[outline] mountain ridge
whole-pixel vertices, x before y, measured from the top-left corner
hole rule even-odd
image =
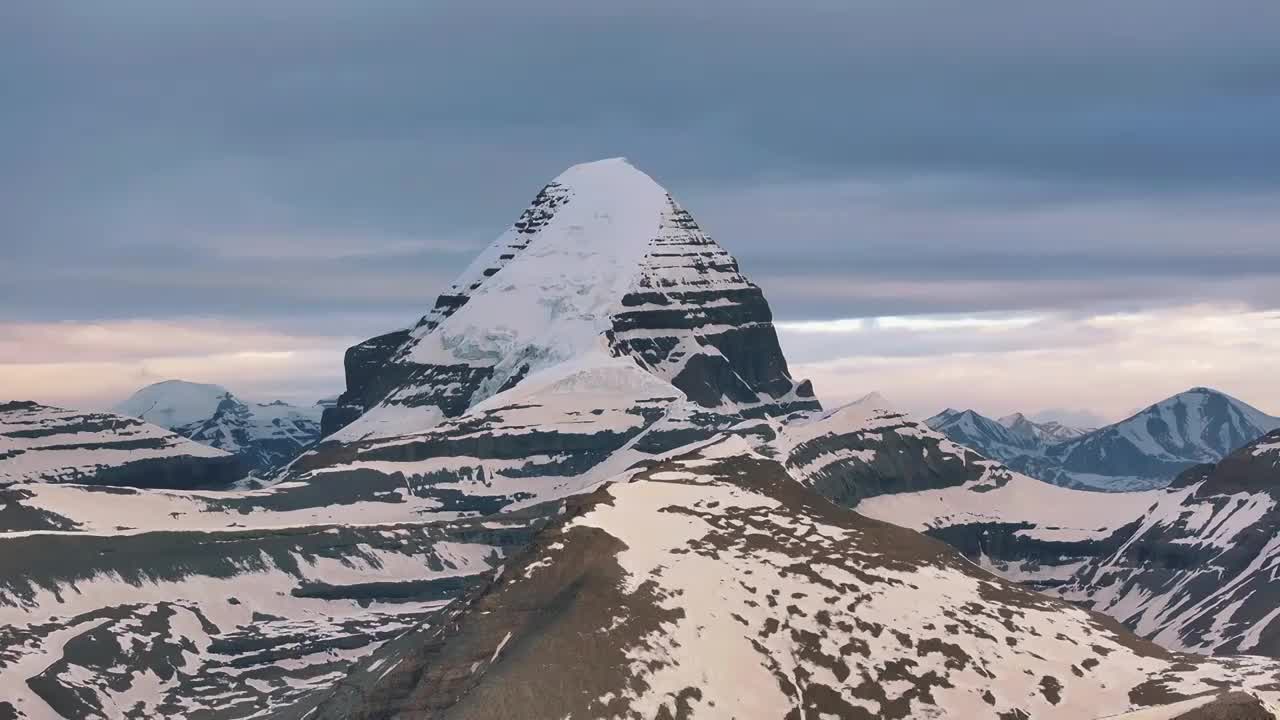
[[[1112,614],[1164,644],[1201,652],[1280,652],[1280,625],[1274,622],[1280,615],[1280,585],[1273,578],[1280,562],[1280,436],[1278,429],[1236,450],[1217,463],[1194,466],[1184,471],[1142,518],[1140,525],[1124,544],[1108,556],[1094,559],[1060,590],[1062,596]]]
[[[31,401],[0,402],[0,487],[12,486],[17,494],[28,497],[39,488],[20,489],[23,485],[64,484],[89,484],[113,487],[188,488],[225,486],[243,477],[244,470],[232,455],[187,439],[168,430],[140,420],[109,413],[76,411],[44,405]],[[19,503],[3,505],[16,523],[23,514]],[[46,513],[46,521],[56,526],[66,522],[49,520]],[[42,514],[33,513],[32,522]]]
[[[1166,486],[1181,471],[1196,464],[1217,461],[1236,448],[1279,426],[1280,417],[1273,417],[1218,390],[1197,386],[1151,405],[1116,423],[1085,432],[1059,425],[1021,423],[1017,414],[1005,417],[1007,424],[987,418],[971,410],[959,411],[948,409],[926,421],[953,439],[1003,461],[1016,470],[1065,486],[1112,491],[1142,490]],[[1016,425],[1023,430],[1015,433],[1011,426]]]
[[[242,400],[221,385],[196,383],[173,379],[159,382],[143,387],[115,407],[115,412],[156,423],[192,440],[237,455],[248,469],[260,475],[268,475],[287,464],[319,439],[322,408],[294,406],[279,400],[264,403]]]

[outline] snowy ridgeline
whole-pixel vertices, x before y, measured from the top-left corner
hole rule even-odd
[[[568,503],[568,520],[551,528],[449,627],[420,630],[384,645],[343,684],[303,708],[314,719],[361,719],[410,715],[426,702],[457,717],[676,717],[801,717],[882,718],[1094,718],[1231,687],[1274,701],[1280,662],[1261,658],[1225,660],[1175,654],[1144,643],[1077,607],[1030,592],[979,570],[940,542],[842,510],[812,494],[745,437],[723,439],[628,474],[629,482],[617,482]]]
[[[266,478],[290,462],[319,439],[322,406],[300,407],[281,402],[258,403],[242,400],[221,386],[169,380],[144,387],[114,408],[115,412],[159,425],[197,442],[237,455],[248,470]]]
[[[1196,464],[1216,462],[1240,447],[1279,427],[1280,417],[1270,416],[1228,395],[1206,388],[1193,388],[1155,404],[1118,423],[1094,430],[1065,427],[1059,424],[1036,424],[1017,413],[994,421],[971,410],[947,410],[927,420],[928,424],[957,442],[973,448],[1018,470],[1049,482],[1070,487],[1120,492],[1158,488],[1168,485],[1181,472]]]
[[[238,464],[225,452],[190,441],[163,428],[131,418],[110,414],[61,409],[30,402],[0,403],[0,487],[16,483],[77,483],[107,485],[192,486],[226,484],[240,477]]]
[[[460,717],[660,716],[720,717],[744,701],[776,718],[795,711],[838,717],[1100,717],[1224,687],[1275,693],[1280,667],[1272,660],[1187,657],[1146,645],[1108,619],[1024,589],[966,561],[1059,593],[1083,566],[1115,554],[1163,493],[1104,496],[1047,485],[987,459],[891,408],[877,396],[825,413],[807,384],[791,379],[762,294],[663,189],[621,160],[577,166],[556,179],[414,327],[362,342],[347,353],[348,390],[324,412],[337,433],[303,453],[264,487],[213,492],[23,483],[0,490],[0,624],[0,717],[378,717],[428,707]],[[228,400],[215,388],[135,411],[171,407],[169,422],[189,420]],[[547,684],[547,663],[563,669]],[[946,540],[961,554],[914,531]]]
[[[1215,465],[1191,468],[1178,479],[1143,516],[1138,526],[1114,552],[1089,562],[1061,591],[1062,595],[1123,619],[1140,633],[1164,644],[1200,652],[1280,654],[1280,583],[1277,579],[1280,554],[1280,431],[1275,431],[1232,453]]]

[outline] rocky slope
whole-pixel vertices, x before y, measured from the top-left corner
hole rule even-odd
[[[145,386],[115,408],[116,412],[160,425],[198,442],[237,455],[248,469],[264,477],[290,462],[319,439],[321,407],[295,407],[283,402],[255,403],[242,400],[221,386],[170,380]]]
[[[1215,465],[1199,466],[1186,471],[1159,499],[1125,543],[1113,553],[1084,567],[1062,591],[1063,595],[1120,618],[1141,633],[1167,645],[1203,652],[1249,652],[1280,655],[1280,530],[1280,431],[1273,432],[1234,452]]]
[[[241,478],[245,472],[235,458],[223,452],[192,442],[162,428],[131,418],[105,413],[74,411],[42,405],[27,401],[0,403],[0,487],[32,483],[73,483],[109,486],[180,488],[225,486]],[[16,518],[17,507],[5,504],[2,511]],[[5,492],[26,494],[29,490],[11,488]]]
[[[1042,590],[1063,583],[1088,560],[1111,554],[1136,526],[1137,520],[1156,499],[1154,492],[1111,495],[1061,488],[1018,473],[996,461],[988,459],[894,408],[877,394],[834,411],[797,414],[776,430],[777,438],[761,449],[784,459],[786,467],[797,479],[831,501],[866,515],[923,532],[952,544],[974,562],[1005,577]]]
[[[1052,424],[1035,424],[1018,414],[994,421],[973,411],[947,410],[927,420],[929,425],[955,441],[1008,464],[1013,469],[1059,485],[1105,491],[1127,491],[1153,489],[1168,485],[1182,470],[1200,463],[1215,462],[1231,451],[1280,426],[1280,420],[1227,395],[1207,388],[1194,388],[1153,405],[1118,423],[1089,431]]]
[[[786,453],[788,469],[824,496],[868,516],[911,528],[948,542],[974,562],[1006,578],[1083,603],[1118,618],[1140,634],[1166,646],[1203,653],[1256,653],[1280,656],[1280,611],[1280,582],[1270,577],[1280,566],[1280,548],[1273,540],[1280,532],[1280,430],[1252,442],[1216,464],[1189,468],[1169,489],[1107,494],[1063,488],[1038,481],[984,459],[890,408],[880,398],[785,426],[779,434],[804,440]]]
[[[1252,693],[1242,692],[1228,692],[1202,696],[1110,717],[1118,720],[1280,720],[1280,709]]]
[[[834,506],[793,480],[779,461],[757,454],[740,438],[726,438],[639,470],[571,503],[565,518],[539,535],[530,551],[441,626],[416,631],[385,645],[348,681],[315,704],[300,704],[287,717],[332,718],[721,718],[1092,718],[1234,687],[1277,696],[1280,662],[1257,659],[1222,660],[1174,654],[1137,639],[1105,617],[1041,596],[978,570],[942,543]]]

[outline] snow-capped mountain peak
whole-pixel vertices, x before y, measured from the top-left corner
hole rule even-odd
[[[1078,428],[1055,421],[1037,422],[1032,420],[1022,413],[1016,412],[999,418],[997,421],[1016,435],[1029,440],[1045,444],[1052,444],[1069,440],[1090,432],[1092,428]]]
[[[230,393],[226,388],[215,384],[197,383],[175,379],[158,382],[144,387],[113,408],[113,412],[130,417],[135,417],[160,426],[175,430],[200,422],[212,417],[221,403]]]
[[[873,391],[852,402],[850,405],[866,407],[872,409],[893,410],[894,406],[887,398],[877,391]]]
[[[1028,452],[1034,452],[1041,443],[1035,434],[1017,432],[1003,423],[987,417],[971,409],[959,411],[950,408],[924,421],[929,427],[944,434],[957,443],[975,449],[988,457],[1007,460]]]
[[[703,407],[761,408],[798,403],[815,405],[810,390],[791,381],[772,326],[772,317],[760,291],[741,274],[736,263],[658,183],[620,157],[573,166],[545,186],[519,218],[442,293],[433,308],[412,329],[379,336],[352,348],[347,356],[348,390],[326,416],[325,432],[332,432],[364,413],[364,417],[336,437],[341,440],[391,436],[410,430],[420,430],[459,414],[549,368],[593,354],[626,356]]]
[[[1105,467],[1110,475],[1161,480],[1164,485],[1181,470],[1198,463],[1216,462],[1234,450],[1279,427],[1280,420],[1222,392],[1203,387],[1195,387],[1154,404],[1126,419],[1052,448],[1047,455],[1059,460],[1067,471],[1096,473],[1098,468]]]
[[[192,440],[238,455],[249,469],[263,473],[284,465],[319,438],[321,407],[296,407],[279,400],[266,403],[246,402],[221,386],[177,380],[168,380],[144,387],[115,408],[117,413],[153,422]]]

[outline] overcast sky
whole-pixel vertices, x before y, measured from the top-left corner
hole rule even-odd
[[[0,396],[99,407],[148,382],[172,377],[219,382],[248,397],[309,400],[341,390],[341,352],[349,343],[412,322],[467,260],[508,225],[542,184],[572,163],[622,154],[666,185],[737,258],[770,299],[795,373],[811,377],[829,405],[876,389],[914,413],[956,406],[992,413],[1085,408],[1109,420],[1192,385],[1212,385],[1280,415],[1280,4],[1270,0],[1085,0],[1068,3],[822,0],[609,3],[548,0],[532,3],[301,0],[193,2],[178,0],[8,0],[0,12]]]

